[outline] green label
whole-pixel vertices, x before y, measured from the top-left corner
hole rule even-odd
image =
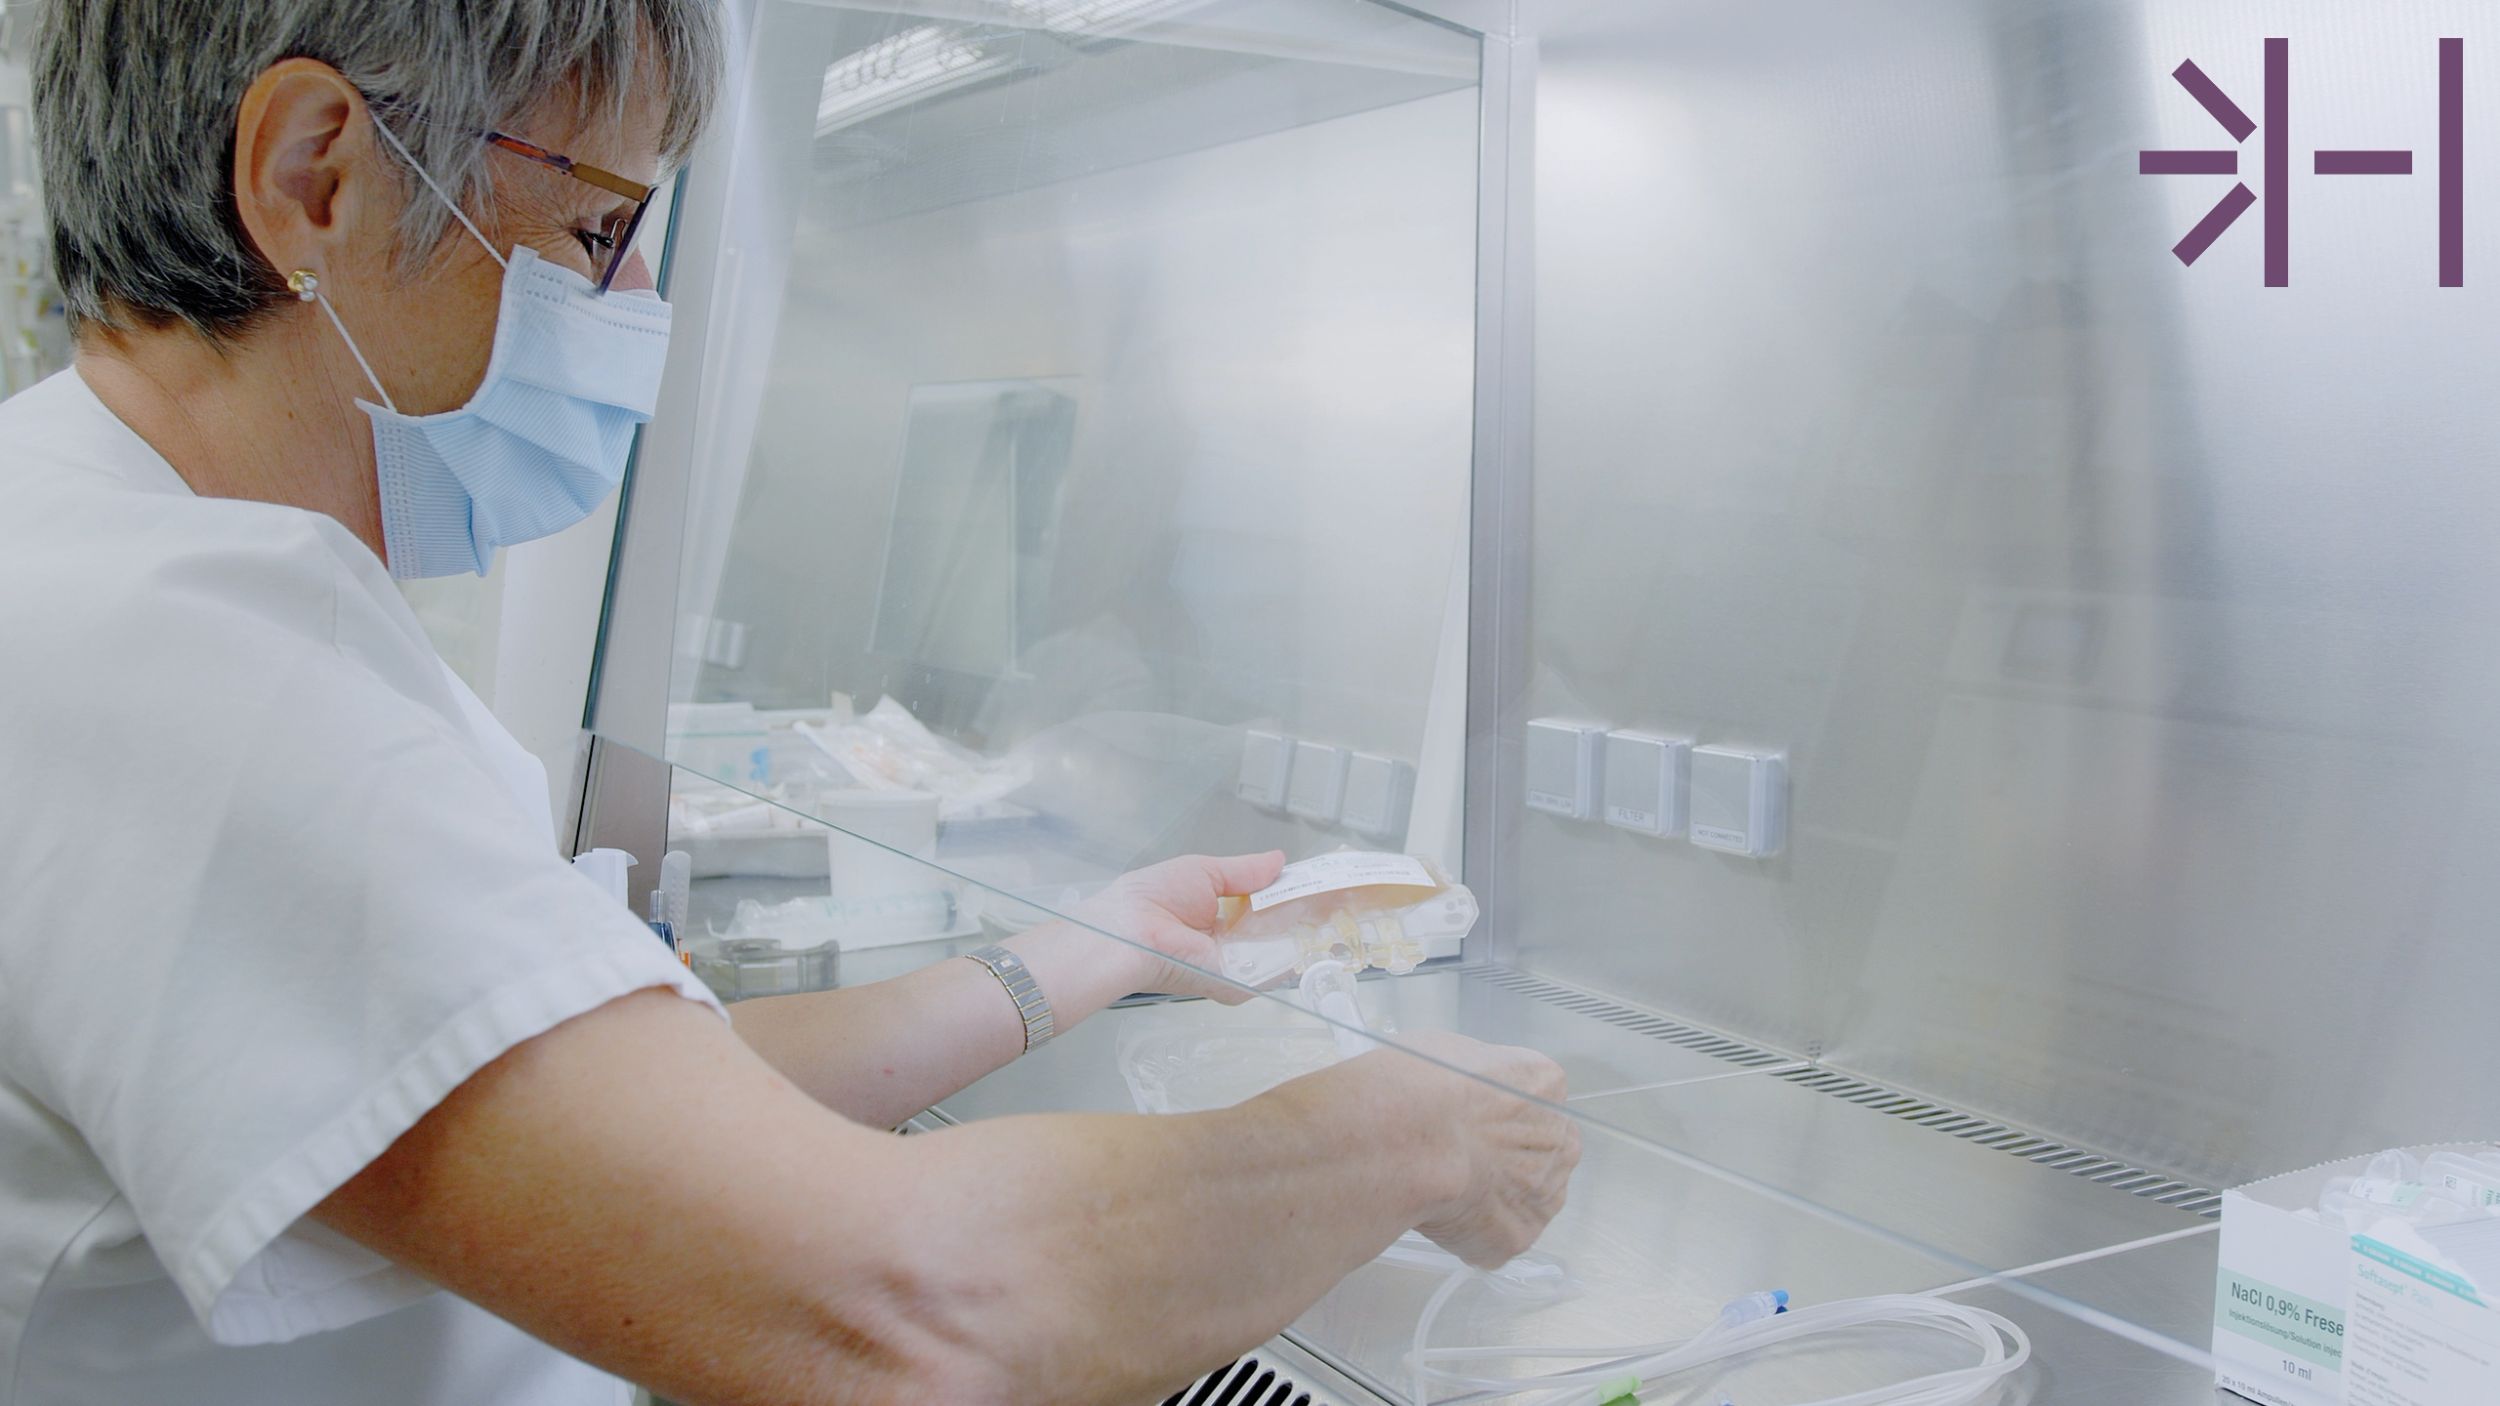
[[[2216,1329],[2233,1332],[2328,1369],[2339,1371],[2345,1330],[2344,1310],[2290,1293],[2225,1267],[2219,1274],[2216,1314]]]
[[[2458,1275],[2436,1267],[2376,1240],[2363,1236],[2355,1236],[2352,1242],[2354,1251],[2365,1258],[2404,1274],[2413,1279],[2479,1307],[2483,1304],[2472,1283]]]

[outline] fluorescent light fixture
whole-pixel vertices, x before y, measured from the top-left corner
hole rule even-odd
[[[897,32],[833,63],[826,70],[815,129],[819,137],[1008,69],[1015,63],[1011,56],[992,53],[957,30],[939,25],[923,25]]]
[[[1044,32],[1085,37],[1099,37],[1124,32],[1173,14],[1202,7],[1209,0],[1000,0],[1001,5],[1020,21]]]

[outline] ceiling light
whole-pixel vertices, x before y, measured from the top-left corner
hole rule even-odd
[[[1209,0],[1000,0],[1004,7],[1021,21],[1045,32],[1086,37],[1101,37],[1133,30],[1159,18],[1203,6]]]
[[[938,25],[924,25],[897,32],[836,61],[826,70],[816,124],[817,136],[822,136],[1013,67],[1012,57],[992,53],[959,31]]]

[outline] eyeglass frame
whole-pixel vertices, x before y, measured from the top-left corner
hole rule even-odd
[[[529,141],[500,132],[488,131],[481,135],[491,145],[585,183],[636,202],[619,235],[579,231],[587,245],[590,240],[608,240],[607,264],[597,282],[597,292],[606,294],[631,253],[641,225],[660,186],[641,182],[561,155]]]

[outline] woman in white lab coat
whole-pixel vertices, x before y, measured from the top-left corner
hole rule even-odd
[[[1204,964],[1216,899],[1272,879],[1277,858],[1173,861],[1116,885],[1094,917],[1155,951],[1126,949],[1061,924],[879,986],[718,1008],[638,923],[558,858],[535,765],[435,658],[390,579],[484,568],[496,547],[561,529],[607,494],[656,392],[669,323],[632,238],[651,187],[691,144],[715,97],[719,24],[707,0],[56,0],[40,19],[37,106],[60,273],[79,332],[76,367],[0,408],[0,774],[7,782],[0,944],[0,1404],[613,1402],[625,1376],[687,1402],[1140,1400],[1255,1344],[1412,1225],[1481,1262],[1522,1249],[1556,1208],[1577,1142],[1553,1112],[1405,1056],[1374,1054],[1225,1113],[1180,1119],[1029,1117],[905,1139],[881,1131],[1016,1056],[1040,1033],[1030,983],[1063,1031],[1130,989],[1192,980],[1160,954]],[[1449,1040],[1431,1047],[1445,1061],[1549,1097],[1560,1079],[1540,1057]]]

